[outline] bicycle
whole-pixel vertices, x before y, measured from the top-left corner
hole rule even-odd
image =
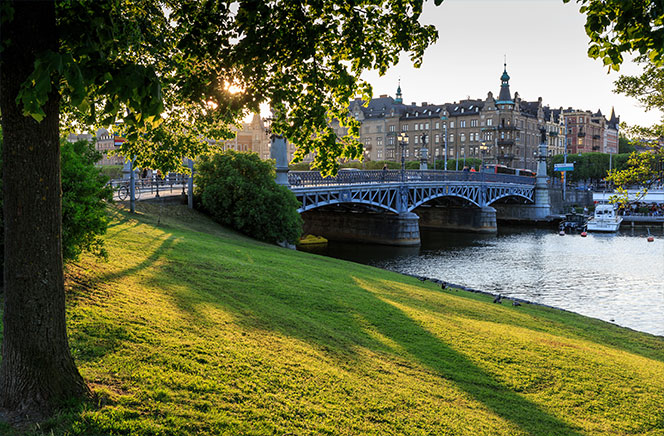
[[[126,183],[121,185],[117,188],[118,200],[123,201],[130,197],[130,188],[129,183]],[[140,197],[140,191],[137,186],[135,186],[134,193],[135,200],[138,200]]]

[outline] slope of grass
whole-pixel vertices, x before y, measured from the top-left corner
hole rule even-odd
[[[485,296],[450,290],[442,291],[432,284],[370,267],[264,245],[225,230],[198,214],[178,206],[144,205],[136,216],[117,209],[106,239],[111,261],[102,264],[89,257],[68,269],[70,343],[81,372],[97,394],[97,403],[61,415],[41,426],[39,432],[73,435],[325,435],[403,434],[412,435],[664,435],[664,339],[544,307],[497,305]]]

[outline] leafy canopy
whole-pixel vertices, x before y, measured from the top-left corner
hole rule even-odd
[[[588,51],[589,58],[602,59],[604,64],[617,71],[623,60],[623,53],[632,53],[647,57],[652,64],[657,67],[664,67],[664,3],[660,0],[575,0],[581,5],[580,12],[586,14],[585,30],[591,41]],[[572,0],[563,0],[566,4]]]
[[[315,151],[315,166],[326,172],[337,171],[337,157],[351,159],[360,158],[359,123],[348,115],[347,104],[358,94],[368,101],[371,93],[371,86],[359,78],[364,70],[375,69],[382,73],[398,61],[401,52],[407,52],[416,66],[420,65],[425,48],[438,38],[433,26],[419,24],[423,0],[366,0],[354,2],[319,0],[278,0],[269,2],[213,0],[107,0],[82,0],[74,2],[58,0],[55,7],[62,48],[58,52],[46,51],[38,59],[18,98],[25,114],[39,120],[44,117],[43,106],[54,86],[63,94],[62,122],[67,128],[106,125],[122,120],[123,133],[129,138],[120,151],[124,156],[135,156],[137,165],[166,171],[178,169],[183,157],[194,157],[205,151],[212,142],[233,137],[232,126],[267,102],[274,110],[273,131],[284,135],[297,146],[296,160]],[[350,130],[348,136],[338,139],[329,123],[329,119],[337,119]]]

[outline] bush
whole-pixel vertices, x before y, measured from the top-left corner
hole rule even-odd
[[[263,161],[254,153],[240,153],[229,150],[222,153],[203,157],[197,163],[195,177],[195,194],[203,208],[217,222],[235,229],[249,236],[259,240],[272,243],[284,241],[294,243],[299,239],[302,229],[302,220],[296,209],[300,206],[293,193],[288,188],[276,184],[274,179],[275,173],[271,163]]]
[[[62,230],[63,262],[76,261],[83,251],[87,251],[104,258],[106,254],[100,236],[106,232],[108,220],[106,212],[106,203],[112,201],[112,190],[105,186],[108,179],[95,167],[95,163],[101,159],[101,155],[94,149],[94,145],[85,141],[71,143],[63,140],[61,147],[62,218]],[[1,281],[4,261],[4,231],[2,205],[2,181],[0,177],[0,279]],[[0,136],[0,158],[1,153],[2,137]]]
[[[68,262],[77,260],[83,251],[90,252],[99,257],[105,257],[106,253],[103,247],[103,240],[99,237],[106,232],[108,221],[106,209],[107,203],[112,201],[112,189],[105,186],[108,180],[95,165],[101,158],[101,154],[96,151],[93,144],[85,141],[79,141],[74,143],[63,141],[61,148],[62,208],[62,215],[63,261]]]

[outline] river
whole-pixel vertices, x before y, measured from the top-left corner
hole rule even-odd
[[[579,235],[559,236],[555,230],[541,229],[522,229],[502,227],[497,235],[483,235],[453,232],[422,232],[422,246],[409,248],[361,244],[331,243],[320,254],[353,261],[399,272],[424,276],[508,297],[513,297],[561,308],[637,330],[664,336],[664,232],[660,229],[652,232],[655,242],[647,242],[645,229],[625,229],[616,234],[600,234],[590,233],[584,238]]]

